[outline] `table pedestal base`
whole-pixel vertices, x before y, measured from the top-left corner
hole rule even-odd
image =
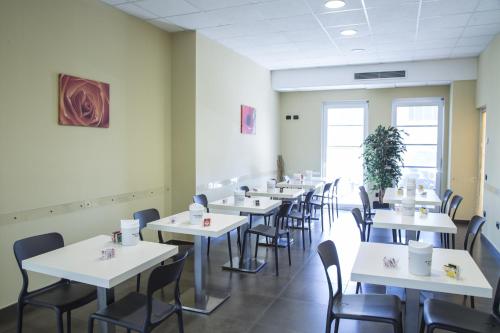
[[[187,311],[205,314],[209,314],[212,312],[231,296],[227,293],[220,293],[220,294],[209,292],[209,294],[205,293],[205,295],[200,296],[196,297],[194,288],[191,288],[181,294],[181,298],[182,308]]]
[[[266,262],[262,260],[253,258],[248,258],[244,259],[240,267],[240,257],[237,256],[232,258],[232,266],[230,260],[222,266],[222,269],[225,270],[241,272],[248,273],[256,273],[260,271],[266,264]]]

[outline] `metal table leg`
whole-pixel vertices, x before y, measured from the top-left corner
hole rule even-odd
[[[206,238],[202,236],[194,236],[194,288],[191,288],[181,294],[181,301],[184,310],[191,311],[205,314],[209,314],[213,311],[226,300],[231,296],[227,293],[216,294],[206,290],[205,279],[205,259],[204,251],[206,240]]]
[[[98,310],[101,310],[105,308],[110,304],[114,302],[114,288],[106,289],[108,288],[101,287],[97,287],[97,294],[98,298],[97,300],[98,306]],[[115,331],[115,326],[102,321],[98,321],[100,326],[100,332],[105,333],[114,333]]]
[[[420,306],[420,291],[413,289],[406,289],[406,298],[404,332],[407,333],[415,333],[419,332],[419,326],[420,320],[419,316]]]

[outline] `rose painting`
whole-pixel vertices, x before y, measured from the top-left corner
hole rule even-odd
[[[244,134],[255,134],[256,132],[255,126],[256,122],[256,112],[255,108],[249,106],[243,105],[241,105],[241,133]]]
[[[109,84],[63,74],[59,74],[59,125],[65,125],[91,127],[96,127],[109,128]]]

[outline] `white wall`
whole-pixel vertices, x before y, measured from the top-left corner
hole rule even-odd
[[[197,39],[196,64],[196,176],[197,192],[207,193],[212,197],[218,197],[229,193],[236,185],[225,182],[224,186],[216,190],[209,190],[207,184],[242,177],[241,184],[253,184],[258,181],[263,186],[264,179],[274,175],[276,168],[276,159],[279,152],[279,96],[271,87],[270,72],[244,57],[203,36],[198,34]],[[240,108],[242,104],[256,107],[256,135],[240,134]]]
[[[485,163],[485,172],[489,179],[485,182],[484,205],[484,209],[487,213],[487,224],[484,229],[484,233],[500,252],[500,232],[495,225],[500,219],[500,207],[499,203],[500,197],[500,134],[498,130],[500,126],[500,91],[499,87],[500,69],[500,35],[497,35],[485,51],[481,54],[479,59],[477,89],[477,96],[476,107],[486,106],[487,116],[487,126],[486,133],[487,139]]]

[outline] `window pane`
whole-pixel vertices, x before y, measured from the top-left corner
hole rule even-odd
[[[397,126],[412,125],[438,125],[439,111],[438,105],[430,105],[426,106],[397,106],[397,116],[396,114],[397,122]]]
[[[362,183],[363,172],[361,155],[362,153],[362,148],[328,147],[327,150],[327,164],[326,176],[331,179],[339,177],[342,177],[342,181],[360,183]]]
[[[397,127],[405,132],[409,135],[403,135],[403,137],[405,144],[437,144],[438,138],[438,128],[433,126],[431,127]]]
[[[404,155],[404,165],[411,166],[416,166],[437,167],[437,145],[429,146],[416,146],[407,146],[407,151]]]
[[[364,108],[354,107],[346,107],[342,108],[332,108],[328,109],[328,125],[363,125],[364,119]]]
[[[406,177],[410,176],[413,178],[417,179],[417,185],[422,185],[426,188],[435,188],[437,173],[437,168],[403,168],[402,172],[403,176],[400,181],[400,186],[404,186],[403,182]]]
[[[327,146],[361,146],[363,141],[364,133],[362,126],[328,126],[327,141]]]

